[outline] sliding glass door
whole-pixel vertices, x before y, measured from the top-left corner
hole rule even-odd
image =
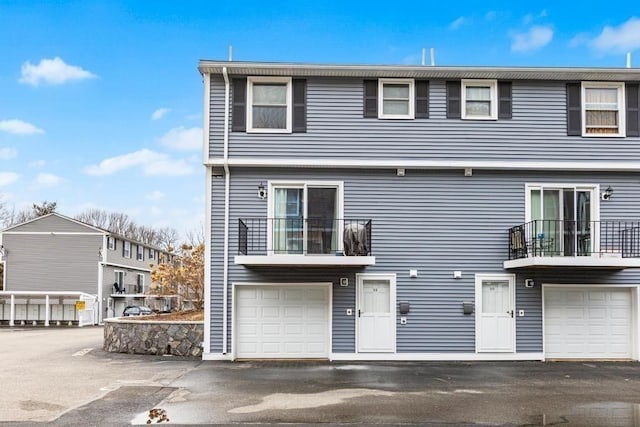
[[[590,188],[568,187],[547,187],[543,186],[530,188],[530,204],[529,219],[531,223],[531,243],[534,254],[545,256],[582,256],[589,255],[594,252],[593,243],[592,202],[594,189]]]
[[[339,250],[339,222],[341,209],[339,196],[340,192],[338,185],[304,184],[298,185],[278,185],[273,187],[272,218],[270,218],[270,235],[274,254],[331,254]]]

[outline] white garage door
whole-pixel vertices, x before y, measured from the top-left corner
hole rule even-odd
[[[632,317],[631,290],[623,288],[597,288],[593,289],[579,288],[554,288],[546,287],[544,301],[545,350],[547,358],[583,358],[626,359],[631,358],[631,343]]]
[[[262,286],[239,286],[235,288],[236,316],[236,357],[241,358],[327,358],[329,354],[329,333],[330,329],[329,316],[329,290],[328,286],[308,285],[285,285],[279,286],[266,285]]]

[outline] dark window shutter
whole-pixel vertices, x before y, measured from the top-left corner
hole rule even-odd
[[[416,80],[415,83],[415,118],[429,118],[429,80]]]
[[[237,132],[246,132],[246,105],[247,99],[246,94],[247,78],[234,78],[233,83],[232,117],[232,131]]]
[[[640,112],[639,85],[634,83],[635,84],[626,84],[626,136],[636,137],[640,136]]]
[[[446,81],[447,111],[447,118],[452,119],[461,118],[461,81]]]
[[[378,118],[378,101],[377,97],[378,87],[378,80],[364,80],[364,98],[363,102],[364,104],[363,109],[365,118]]]
[[[303,133],[307,131],[306,108],[306,80],[297,79],[292,81],[293,89],[293,123],[292,132],[297,133]]]
[[[512,119],[512,82],[500,81],[498,84],[498,119]]]
[[[581,120],[582,116],[581,97],[581,87],[580,83],[567,83],[567,135],[572,136],[582,136],[582,127]]]

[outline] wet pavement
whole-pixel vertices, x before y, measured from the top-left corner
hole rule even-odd
[[[0,425],[18,425],[91,426],[166,424],[200,425],[223,424],[282,425],[320,424],[332,425],[527,426],[640,426],[640,364],[636,362],[463,362],[455,363],[433,362],[342,363],[290,361],[218,362],[106,353],[101,350],[101,330],[83,330],[76,336],[66,332],[45,329],[10,333],[0,330],[3,347],[0,368]]]

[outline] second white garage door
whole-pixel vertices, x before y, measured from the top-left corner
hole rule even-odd
[[[236,286],[235,293],[236,315],[235,320],[236,358],[329,358],[330,316],[330,287],[322,285],[271,285],[255,286]]]
[[[631,291],[627,288],[596,288],[546,287],[544,291],[544,308],[545,350],[546,358],[573,358],[628,359],[632,357],[632,306]]]

